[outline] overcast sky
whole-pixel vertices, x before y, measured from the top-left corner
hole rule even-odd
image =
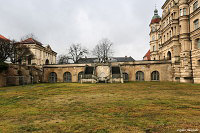
[[[159,15],[161,16],[161,6],[164,4],[165,0],[0,0],[0,34],[1,34],[8,38],[17,40],[26,35],[32,33],[36,36],[38,40],[44,44],[50,44],[53,50],[60,54],[66,53],[66,49],[68,49],[71,43],[79,43],[91,50],[92,50],[99,40],[106,38],[110,39],[114,44],[114,49],[115,53],[114,56],[131,56],[137,60],[141,60],[149,48],[149,24],[153,15],[156,3],[159,11]]]

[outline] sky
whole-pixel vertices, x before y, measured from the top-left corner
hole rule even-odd
[[[161,8],[165,1],[166,0],[0,0],[0,34],[10,39],[14,39],[18,41],[27,34],[34,34],[38,40],[45,45],[49,44],[53,50],[60,54],[66,54],[69,48],[72,43],[80,43],[91,51],[101,39],[106,38],[113,42],[114,55],[115,57],[132,56],[136,60],[142,60],[143,57],[150,48],[149,41],[150,41],[149,34],[150,30],[149,25],[154,13],[155,6],[156,4],[160,17],[162,13]]]

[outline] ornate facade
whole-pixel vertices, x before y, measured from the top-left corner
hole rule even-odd
[[[56,64],[56,59],[57,53],[51,49],[50,45],[45,46],[40,42],[39,42],[36,40],[32,38],[29,38],[21,42],[19,42],[19,44],[23,44],[29,47],[32,52],[34,56],[34,58],[32,59],[28,59],[23,61],[22,63],[28,65],[32,65],[41,66],[47,64],[45,65],[50,64]]]
[[[158,14],[158,10],[154,10],[154,15],[150,24],[151,31],[150,34],[150,49],[151,55],[150,53],[151,60],[170,60],[172,64],[173,68],[173,81],[188,82],[200,83],[200,30],[199,26],[200,10],[199,6],[200,0],[167,0],[162,7],[163,11],[161,18]]]

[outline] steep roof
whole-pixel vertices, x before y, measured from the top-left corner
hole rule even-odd
[[[158,14],[158,10],[156,8],[154,11],[154,15],[151,21],[151,24],[158,23],[161,21],[161,18]]]
[[[1,40],[10,41],[10,40],[5,37],[1,35],[0,34],[0,38]]]
[[[131,62],[135,61],[131,56],[129,57],[112,57],[110,60],[110,62]],[[82,58],[78,60],[79,65],[80,64],[89,63],[94,63],[98,62],[98,58]]]
[[[25,44],[33,44],[44,45],[42,43],[32,38],[27,38],[29,39],[24,40],[18,43]]]
[[[129,57],[113,57],[113,59],[114,59],[118,62],[130,62],[135,61],[131,56]]]
[[[150,49],[145,55],[143,58],[145,58],[146,56],[147,60],[151,60],[150,57]]]

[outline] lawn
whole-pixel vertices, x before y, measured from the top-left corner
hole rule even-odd
[[[40,132],[79,133],[110,133],[114,132],[119,133],[144,133],[148,130],[154,133],[176,133],[178,129],[191,129],[200,130],[200,85],[192,84],[185,84],[165,82],[129,82],[131,83],[119,84],[86,84],[70,83],[48,84],[41,84],[22,86],[0,88],[0,132],[4,133],[15,132],[23,133],[24,132]]]

